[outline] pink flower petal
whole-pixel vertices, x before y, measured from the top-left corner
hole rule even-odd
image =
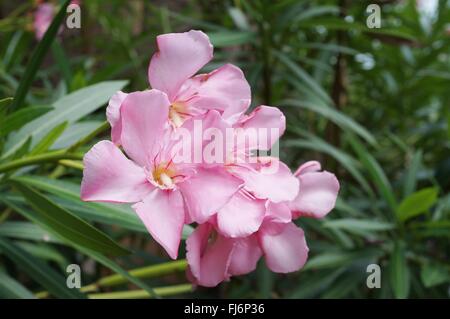
[[[187,107],[205,110],[214,109],[220,111],[225,119],[232,117],[236,117],[243,113],[249,107],[251,99],[251,92],[250,87],[242,71],[237,67],[231,64],[227,64],[207,74],[198,75],[188,80],[183,87],[176,99],[182,101],[186,101]]]
[[[299,187],[299,181],[293,175],[287,165],[275,158],[260,158],[258,160],[266,162],[262,164],[253,165],[254,169],[243,167],[233,169],[234,173],[239,177],[245,181],[245,188],[253,193],[257,197],[263,199],[268,199],[273,202],[278,203],[284,201],[288,201],[292,200],[297,196]]]
[[[252,199],[248,197],[240,192],[237,192],[223,207],[218,210],[217,219],[218,230],[225,236],[234,238],[239,237],[245,237],[257,231],[262,223],[265,213],[265,201],[258,199]]]
[[[107,119],[110,124],[111,128],[111,139],[115,145],[121,145],[121,140],[120,140],[122,128],[120,110],[122,104],[125,99],[128,95],[128,94],[121,91],[118,91],[110,98],[108,106],[106,110],[106,115]]]
[[[316,172],[321,170],[321,165],[319,162],[315,161],[308,161],[300,166],[296,171],[294,174],[295,176],[299,176],[299,175],[311,172]]]
[[[300,184],[300,189],[296,198],[291,202],[289,204],[295,218],[301,216],[307,216],[317,218],[322,218],[325,216],[334,208],[339,190],[339,183],[334,174],[324,171],[326,172],[315,172],[301,173],[298,177]]]
[[[206,223],[198,226],[186,241],[186,256],[189,266],[189,272],[195,279],[195,283],[202,286],[213,287],[217,285],[221,282],[229,278],[228,270],[231,259],[231,255],[233,251],[234,243],[232,239],[228,239],[222,236],[215,236],[212,225]]]
[[[153,88],[166,92],[172,103],[178,91],[186,80],[192,76],[206,64],[210,61],[213,55],[213,48],[206,34],[200,31],[192,30],[184,33],[174,33],[159,35],[157,39],[158,52],[155,53],[151,59],[148,71],[149,82]]]
[[[49,3],[43,3],[38,6],[34,15],[33,28],[34,26],[35,34],[37,40],[41,40],[49,27],[53,19],[54,15],[55,8],[53,4]]]
[[[212,168],[199,168],[194,176],[178,184],[185,200],[185,202],[192,220],[198,223],[203,223],[214,214],[229,201],[234,194],[238,191],[242,184],[241,180],[231,175],[224,169],[220,166]]]
[[[251,149],[270,150],[274,144],[284,132],[286,127],[286,120],[284,115],[278,108],[263,105],[258,107],[251,113],[243,118],[238,125],[244,129],[244,133],[249,130],[253,130],[257,132],[258,140],[253,143],[256,145],[251,145]]]
[[[159,144],[162,139],[164,131],[168,121],[168,115],[170,102],[169,102],[165,93],[157,90],[148,90],[146,91],[130,93],[123,102],[121,107],[122,125],[122,130],[121,139],[123,147],[127,155],[143,167],[147,166],[161,148]]]
[[[290,208],[288,204],[284,202],[279,203],[275,203],[268,201],[267,206],[265,220],[268,220],[273,221],[279,223],[287,223],[291,222],[292,218],[292,216]]]
[[[234,248],[232,254],[231,262],[229,268],[229,273],[232,275],[243,275],[251,272],[256,269],[257,263],[259,259],[262,255],[262,251],[259,245],[258,239],[256,235],[253,235],[243,238],[236,239],[234,243]]]
[[[83,178],[81,186],[81,198],[85,201],[98,201],[123,203],[128,202],[133,203],[141,200],[154,188],[147,180],[144,170],[125,157],[123,153],[110,141],[102,141],[95,144],[92,148],[84,157],[84,165]]]
[[[140,202],[133,205],[133,207],[151,235],[167,252],[172,259],[176,259],[178,254],[178,248],[181,240],[182,230],[185,218],[183,200],[179,191],[169,191],[161,190],[156,188]]]
[[[279,231],[273,233],[267,230],[267,228],[259,233],[261,246],[264,253],[267,266],[271,270],[278,273],[286,273],[296,271],[303,267],[307,259],[309,250],[306,243],[303,230],[292,223],[288,223]]]

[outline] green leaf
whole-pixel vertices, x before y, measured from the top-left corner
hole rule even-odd
[[[32,256],[25,251],[23,249],[4,238],[0,238],[0,247],[4,254],[5,254],[19,267],[28,275],[44,287],[49,290],[50,293],[57,297],[64,298],[84,298],[84,295],[76,289],[69,289],[66,285],[66,278],[52,269],[40,260]]]
[[[10,105],[13,100],[13,98],[12,97],[8,97],[6,98],[0,99],[0,112],[1,112]]]
[[[90,257],[129,280],[129,281],[146,290],[149,294],[154,296],[156,295],[152,288],[143,282],[139,279],[131,275],[125,270],[116,263],[110,259],[105,256],[90,249],[80,245],[74,241],[66,240],[68,245],[72,246],[79,251]],[[52,235],[62,237],[60,234],[60,229],[56,227],[49,227],[36,212],[25,209],[19,205],[17,205],[10,200],[4,197],[0,197],[0,200],[15,211],[27,218],[31,220],[44,228],[48,228]]]
[[[70,2],[69,0],[66,0],[62,5],[59,11],[54,18],[52,22],[46,32],[44,36],[38,44],[36,48],[31,57],[30,61],[27,66],[24,74],[21,79],[12,103],[10,107],[13,110],[22,107],[22,105],[25,100],[26,95],[43,60],[54,39],[57,34],[58,30],[66,15],[66,9]]]
[[[32,292],[31,292],[20,283],[2,271],[0,271],[0,298],[17,299],[35,299],[35,297]]]
[[[98,127],[102,125],[103,121],[81,121],[83,122],[78,122],[71,125],[69,130],[65,130],[62,134],[56,141],[50,149],[59,149],[66,148],[72,145],[77,141],[87,136],[91,133],[95,131]]]
[[[109,81],[92,85],[88,87],[81,89],[63,97],[59,100],[53,103],[54,110],[53,110],[22,127],[17,133],[8,138],[5,148],[5,153],[2,157],[6,157],[22,145],[29,136],[33,136],[33,147],[39,141],[56,126],[63,122],[67,121],[69,125],[76,122],[85,116],[95,111],[105,104],[111,97],[114,93],[121,89],[126,85],[127,81]]]
[[[289,298],[298,299],[312,298],[316,297],[319,292],[324,291],[330,288],[335,280],[345,271],[345,267],[341,267],[336,270],[335,268],[330,269],[320,270],[308,273],[308,277],[302,278],[302,285],[298,285],[291,295],[289,295]]]
[[[315,270],[319,269],[334,268],[345,265],[348,265],[358,260],[363,260],[376,258],[382,254],[382,251],[375,249],[366,249],[359,251],[354,251],[350,252],[346,251],[334,251],[322,253],[311,258],[307,262],[303,269],[304,271],[313,269]]]
[[[123,228],[144,233],[148,232],[143,224],[128,204],[123,205],[117,204],[86,202],[80,201],[80,185],[61,180],[56,180],[39,176],[22,176],[14,178],[17,180],[46,192],[56,195],[59,199],[57,203],[82,217],[89,220],[111,225],[118,225]],[[185,225],[183,229],[183,238],[185,239],[193,230],[192,226]]]
[[[377,187],[379,192],[383,197],[386,201],[389,207],[395,212],[397,207],[397,202],[391,185],[383,170],[380,165],[376,160],[364,146],[354,137],[349,134],[347,136],[349,140],[351,145],[357,154],[361,161],[361,162],[367,170],[370,176]]]
[[[4,123],[0,127],[0,137],[8,135],[11,131],[17,130],[29,122],[46,113],[53,109],[49,106],[31,106],[24,109],[19,110],[11,114],[4,119]]]
[[[63,122],[54,128],[33,148],[29,154],[29,156],[40,154],[46,152],[62,134],[66,128],[68,123],[67,122]]]
[[[59,69],[64,79],[67,88],[70,88],[71,81],[73,76],[70,66],[70,61],[66,54],[65,53],[64,49],[60,42],[57,40],[53,42],[51,47],[52,51],[53,58],[54,58]]]
[[[253,32],[232,31],[228,32],[209,32],[208,35],[214,47],[221,47],[234,46],[249,43],[255,39],[255,35]]]
[[[116,263],[110,259],[99,253],[91,250],[85,247],[78,246],[79,250],[115,272],[125,278],[130,282],[147,291],[150,295],[154,297],[158,297],[158,296],[154,289],[138,278],[132,275]]]
[[[311,27],[315,28],[320,26],[324,27],[328,30],[340,30],[355,31],[353,30],[375,34],[395,37],[410,41],[414,41],[414,36],[406,32],[400,28],[393,29],[385,27],[381,28],[369,28],[365,25],[361,23],[355,22],[348,22],[343,19],[331,17],[329,18],[322,18],[310,19],[301,21],[298,25],[302,27]]]
[[[105,234],[96,228],[74,215],[72,213],[56,204],[30,187],[16,180],[13,184],[22,194],[30,205],[34,208],[42,224],[54,231],[69,244],[72,243],[96,251],[109,255],[115,256],[129,254],[127,250],[121,247]]]
[[[396,242],[391,256],[390,269],[390,280],[392,289],[394,293],[395,298],[399,299],[403,299],[408,297],[410,288],[410,274],[408,266],[406,260],[405,244],[402,242]]]
[[[288,126],[288,129],[295,131],[303,135],[307,136],[309,140],[299,139],[293,140],[289,140],[282,142],[282,145],[288,147],[298,147],[304,149],[310,149],[318,151],[329,155],[338,161],[355,179],[369,195],[369,196],[373,196],[373,192],[363,174],[359,171],[358,166],[358,162],[352,157],[346,153],[339,149],[333,146],[321,139],[317,137],[307,134],[300,130],[292,128]]]
[[[423,189],[412,194],[403,200],[400,204],[397,211],[397,216],[399,220],[403,222],[411,218],[415,217],[419,215],[427,212],[436,202],[438,198],[438,189],[433,187]]]
[[[422,159],[422,151],[418,150],[420,151],[415,152],[411,161],[410,165],[406,174],[406,177],[404,185],[404,193],[403,191],[404,197],[405,197],[409,195],[415,191],[417,182],[417,175],[421,165]]]
[[[428,288],[442,284],[446,282],[450,281],[450,273],[448,269],[444,265],[433,263],[426,263],[421,269],[421,279],[425,287]]]
[[[314,112],[321,115],[326,118],[333,122],[344,130],[346,129],[353,132],[357,134],[363,138],[372,145],[376,145],[376,140],[372,134],[362,126],[351,118],[333,108],[326,106],[316,105],[307,101],[291,100],[285,100],[281,102],[280,101],[280,105],[284,105],[298,107],[306,109]]]
[[[285,54],[274,50],[274,53],[283,64],[289,69],[290,69],[295,76],[312,90],[320,98],[325,102],[331,104],[333,103],[331,99],[324,89],[322,88],[320,84],[316,82],[316,80],[311,77],[307,72]]]
[[[15,221],[7,221],[0,224],[0,236],[13,238],[30,240],[47,242],[52,243],[60,243],[60,241],[48,232],[44,230],[39,226],[29,222]]]
[[[56,250],[53,246],[40,243],[32,243],[25,241],[15,241],[14,243],[25,251],[39,259],[54,262],[58,264],[64,272],[69,263],[63,255]]]
[[[393,229],[395,226],[394,224],[379,221],[366,219],[367,220],[360,219],[342,218],[344,219],[333,220],[329,220],[325,221],[323,225],[328,228],[339,229],[356,232],[359,234],[362,232],[371,231],[384,231]]]

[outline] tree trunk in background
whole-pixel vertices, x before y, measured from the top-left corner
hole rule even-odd
[[[339,112],[347,103],[347,81],[346,62],[345,55],[338,51],[336,65],[335,66],[334,79],[332,87],[331,96],[335,107]],[[327,141],[334,146],[338,148],[340,147],[340,130],[334,123],[328,122],[326,131]],[[348,5],[348,0],[339,0],[340,16],[341,20],[345,18]],[[337,45],[345,45],[347,41],[347,35],[345,31],[338,30],[337,33]],[[328,168],[337,172],[337,161],[330,157],[329,160]]]

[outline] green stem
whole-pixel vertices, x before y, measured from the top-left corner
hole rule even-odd
[[[48,162],[55,162],[61,160],[67,159],[72,160],[82,160],[82,154],[66,153],[65,149],[59,151],[51,152],[23,158],[11,161],[4,164],[0,164],[0,173],[1,173],[22,167],[32,165]]]
[[[150,278],[163,276],[169,274],[176,272],[184,271],[187,266],[187,262],[184,258],[183,260],[173,261],[156,265],[148,266],[140,268],[133,269],[129,271],[130,275],[140,279],[145,278]],[[81,287],[80,290],[82,292],[92,292],[97,290],[103,287],[110,287],[119,285],[129,282],[126,278],[118,274],[114,274],[106,277],[104,277],[93,283],[86,286]],[[36,298],[47,298],[49,295],[47,291],[42,291],[35,294]],[[155,288],[156,294],[159,295],[156,289],[160,288]]]
[[[127,291],[104,293],[97,293],[88,295],[89,299],[135,299],[150,298],[152,297],[147,291],[143,290],[133,290],[131,291]],[[189,292],[191,292],[193,288],[191,284],[183,284],[177,285],[164,287],[160,287],[154,288],[155,292],[159,296],[169,296]]]
[[[129,272],[132,276],[139,278],[146,278],[157,277],[180,271],[184,271],[187,266],[187,262],[184,258],[183,260],[174,261],[161,264],[155,265],[134,269]],[[101,287],[109,287],[125,283],[127,282],[127,279],[118,274],[113,275],[102,278],[97,281],[97,285]]]
[[[61,161],[57,162],[63,166],[64,166],[77,169],[79,170],[83,170],[84,168],[83,163],[79,161],[67,160],[59,160]]]

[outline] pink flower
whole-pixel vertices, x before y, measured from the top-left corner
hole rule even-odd
[[[172,143],[168,136],[172,131],[166,121],[170,107],[170,103],[166,94],[157,90],[130,93],[123,101],[121,109],[121,140],[123,148],[129,159],[110,141],[100,141],[84,157],[84,170],[81,188],[81,198],[86,201],[100,201],[120,203],[136,203],[132,206],[155,240],[165,248],[171,258],[176,259],[184,222],[191,222],[191,216],[197,216],[197,222],[202,222],[224,205],[241,186],[242,182],[229,174],[220,166],[207,168],[197,167],[187,164],[173,164],[171,156]]]
[[[157,37],[158,50],[151,59],[148,71],[149,82],[152,88],[165,92],[168,96],[170,103],[168,119],[175,127],[181,126],[185,120],[196,117],[212,109],[219,111],[224,120],[236,120],[249,107],[251,96],[250,88],[241,70],[235,66],[227,64],[207,74],[194,75],[213,58],[213,48],[206,34],[200,31],[192,30],[188,32],[164,34]],[[108,105],[108,119],[112,127],[112,141],[120,145],[120,106],[126,94],[119,92]]]
[[[149,81],[153,89],[129,94],[119,91],[110,99],[107,111],[107,118],[112,128],[111,141],[100,141],[85,156],[81,196],[83,200],[130,203],[154,239],[165,248],[171,258],[177,257],[183,225],[195,222],[199,225],[186,241],[188,268],[187,274],[191,281],[202,286],[214,286],[233,276],[245,274],[254,270],[259,259],[264,256],[268,268],[277,273],[288,273],[302,268],[308,258],[308,248],[303,231],[291,221],[297,217],[323,218],[334,207],[340,184],[332,173],[321,171],[319,162],[306,162],[293,175],[288,166],[274,156],[261,156],[261,151],[271,150],[285,130],[286,120],[279,108],[262,105],[249,114],[244,114],[250,104],[250,89],[241,70],[231,65],[226,65],[208,74],[195,75],[212,57],[212,47],[207,36],[198,30],[190,32],[161,35],[157,37],[158,51],[152,57],[148,71]],[[194,148],[200,148],[203,162],[175,161],[174,150],[180,146],[173,137],[186,131],[195,138],[195,120],[200,120],[204,129],[214,128],[222,137],[229,138],[228,129],[232,129],[231,136],[236,143],[220,145],[220,162],[204,162],[203,148],[208,148],[203,139],[199,145],[194,141]],[[116,146],[121,145],[126,155]]]
[[[303,230],[290,221],[300,216],[308,216],[316,218],[323,218],[334,206],[339,189],[339,183],[333,174],[326,172],[320,172],[320,164],[316,162],[307,162],[300,167],[295,174],[299,181],[300,189],[294,200],[276,203],[258,199],[249,192],[246,182],[243,189],[236,193],[228,203],[218,211],[218,214],[207,223],[200,225],[186,241],[187,257],[189,265],[188,276],[193,283],[204,286],[212,287],[233,276],[246,274],[254,270],[259,259],[264,256],[268,268],[275,272],[282,273],[297,271],[303,267],[307,259],[309,250],[307,246]]]
[[[302,216],[317,218],[323,218],[334,208],[338,192],[340,187],[337,179],[335,175],[326,171],[320,172],[321,166],[319,162],[313,161],[305,163],[298,168],[294,175],[299,179],[300,190],[296,198],[289,203],[290,209],[292,210],[294,219],[295,218]]]
[[[43,3],[38,6],[34,15],[34,19],[33,26],[35,31],[35,35],[37,39],[37,40],[41,40],[51,23],[53,19],[54,15],[55,8],[53,4],[49,3]]]
[[[290,211],[286,205],[267,203],[265,211],[266,215],[263,222],[258,231],[248,236],[240,238],[227,237],[219,232],[213,222],[199,225],[186,241],[187,257],[189,265],[187,273],[189,278],[192,282],[202,286],[212,287],[233,276],[246,274],[254,270],[259,259],[264,256],[267,265],[273,272],[286,273],[301,269],[306,262],[309,250],[302,230],[290,221]]]

